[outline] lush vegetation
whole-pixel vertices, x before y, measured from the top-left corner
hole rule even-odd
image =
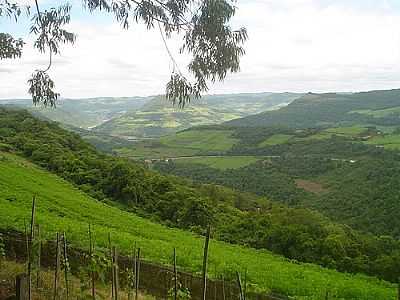
[[[256,94],[247,94],[215,95],[205,96],[200,99],[192,101],[190,105],[182,109],[173,105],[162,97],[149,97],[147,103],[139,109],[135,110],[131,110],[121,116],[115,118],[94,129],[98,133],[129,137],[158,137],[168,134],[172,134],[190,127],[203,125],[216,124],[277,108],[288,103],[301,96],[301,94],[287,93],[276,94],[274,93],[258,93]]]
[[[358,125],[358,124],[369,125],[394,126],[400,125],[400,111],[398,108],[400,105],[400,90],[390,90],[388,91],[377,91],[349,94],[338,94],[334,93],[324,94],[316,94],[310,93],[298,99],[287,106],[277,111],[263,113],[228,122],[229,125],[236,126],[266,127],[273,126],[285,126],[295,128],[307,128]]]
[[[147,170],[138,164],[128,160],[101,154],[75,134],[67,132],[55,124],[37,120],[25,112],[0,109],[1,142],[3,150],[16,150],[34,162],[72,182],[82,190],[99,200],[106,202],[111,200],[129,210],[169,225],[201,233],[208,224],[212,224],[215,230],[215,237],[221,240],[248,245],[257,248],[266,248],[290,258],[308,262],[314,262],[342,271],[363,272],[391,280],[397,280],[399,269],[395,267],[400,247],[398,242],[389,237],[375,237],[361,234],[346,227],[335,224],[318,214],[307,210],[289,209],[249,194],[243,194],[212,185],[192,186],[183,179],[164,176]],[[278,183],[281,177],[274,177],[271,185]],[[285,194],[281,193],[280,197],[285,201]],[[387,248],[388,243],[393,246]],[[247,181],[244,177],[243,184]]]
[[[47,238],[54,238],[56,231],[66,231],[70,240],[75,246],[87,248],[89,244],[87,230],[88,223],[92,224],[97,248],[107,247],[107,234],[111,231],[112,238],[122,252],[129,253],[136,241],[140,246],[145,259],[164,264],[171,264],[171,254],[173,247],[177,248],[179,267],[188,271],[201,272],[203,238],[181,230],[168,228],[93,199],[67,182],[37,167],[31,163],[12,154],[0,153],[0,227],[23,231],[25,219],[29,221],[32,195],[37,194],[37,222],[41,225],[42,233]],[[234,272],[248,270],[247,278],[251,284],[251,288],[260,291],[273,291],[293,296],[297,299],[322,299],[328,289],[331,299],[359,299],[368,300],[383,299],[394,300],[396,296],[395,286],[379,280],[359,275],[342,274],[335,271],[308,264],[302,264],[284,259],[264,250],[256,250],[212,240],[210,247],[210,265],[209,270],[212,277],[224,274],[226,279],[233,278]],[[286,210],[287,216],[284,221],[292,225],[304,217],[306,224],[311,222],[310,215],[290,215],[292,211]],[[256,222],[235,220],[246,227],[245,232],[255,226]],[[334,247],[335,241],[331,240],[327,245]],[[310,233],[302,231],[303,236]],[[392,245],[389,239],[387,246]]]
[[[143,106],[150,99],[141,97],[128,97],[124,98],[114,97],[111,98],[103,97],[98,98],[82,99],[63,99],[58,101],[56,109],[48,107],[36,106],[32,106],[32,99],[11,99],[1,100],[1,103],[12,105],[28,109],[37,116],[59,122],[64,125],[87,129],[97,126],[108,120],[119,116],[128,111],[136,110]]]
[[[244,167],[256,162],[260,160],[260,157],[248,156],[229,156],[215,157],[209,156],[211,157],[201,157],[179,158],[173,161],[176,163],[181,164],[203,164],[213,168],[224,170],[229,169],[236,169]]]
[[[121,146],[113,145],[113,151],[119,154],[119,155],[134,158],[169,158],[190,156],[203,155],[217,155],[225,153],[233,147],[239,140],[232,137],[233,131],[216,129],[212,128],[208,130],[206,126],[200,130],[186,130],[168,136],[162,137],[156,140],[149,140],[141,141],[129,146]]]
[[[258,162],[231,170],[218,170],[208,167],[204,160],[198,158],[194,161],[186,160],[186,164],[178,163],[158,164],[159,170],[203,182],[221,184],[243,191],[255,193],[286,204],[317,209],[337,221],[346,223],[354,228],[376,234],[387,234],[400,238],[400,216],[398,208],[398,183],[400,163],[397,152],[386,151],[378,142],[387,140],[389,146],[395,146],[397,131],[391,134],[384,134],[374,128],[345,127],[339,128],[300,130],[293,130],[281,128],[226,128],[225,133],[238,140],[230,150],[225,152],[230,157],[247,155],[259,158]],[[324,193],[317,193],[298,185],[298,180],[307,180],[325,187]]]

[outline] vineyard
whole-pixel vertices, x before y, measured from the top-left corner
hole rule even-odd
[[[32,195],[36,195],[36,224],[40,225],[42,240],[55,240],[57,232],[66,233],[70,247],[89,250],[90,242],[88,234],[88,224],[91,223],[92,239],[96,249],[108,249],[109,245],[108,237],[110,233],[114,244],[121,255],[130,256],[135,245],[141,248],[141,259],[166,266],[172,266],[172,252],[176,247],[178,270],[201,275],[203,259],[204,238],[188,232],[163,226],[93,199],[58,177],[40,169],[26,160],[12,154],[2,153],[0,164],[0,228],[23,232],[31,217],[31,205]],[[272,292],[290,296],[296,299],[324,299],[328,291],[329,299],[396,299],[396,285],[367,276],[345,274],[310,264],[304,264],[288,260],[264,250],[258,250],[211,240],[208,261],[208,275],[212,280],[223,277],[227,280],[235,280],[236,271],[244,275],[247,269],[247,282],[248,292],[258,292],[268,294]]]

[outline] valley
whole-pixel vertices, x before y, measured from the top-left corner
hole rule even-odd
[[[213,224],[213,234],[210,276],[216,278],[222,274],[228,277],[251,266],[248,276],[253,290],[294,296],[298,299],[320,299],[325,292],[322,282],[328,282],[335,299],[370,299],[394,297],[394,288],[386,282],[381,286],[370,279],[367,275],[393,282],[397,281],[400,244],[398,205],[396,198],[400,166],[397,150],[400,145],[400,135],[394,122],[389,126],[356,121],[344,123],[338,120],[325,126],[298,127],[282,126],[277,123],[270,126],[239,126],[228,123],[196,126],[151,139],[131,140],[123,134],[114,134],[95,129],[89,130],[62,124],[65,130],[55,123],[38,119],[23,111],[9,107],[3,108],[0,117],[1,185],[6,194],[0,194],[1,205],[4,213],[0,227],[22,231],[23,221],[29,214],[29,200],[33,194],[40,195],[42,206],[38,208],[38,222],[50,225],[42,227],[50,238],[58,230],[67,230],[74,247],[86,248],[88,243],[84,235],[86,224],[91,223],[99,246],[105,248],[109,231],[122,251],[127,251],[132,243],[139,243],[145,250],[145,259],[163,265],[170,265],[165,249],[173,249],[178,243],[177,252],[186,254],[177,261],[182,270],[198,273],[201,263],[202,235],[207,224]],[[287,106],[267,114],[278,114],[305,100],[300,98]],[[270,274],[257,267],[260,261],[275,271]],[[297,265],[306,272],[296,280]],[[366,292],[359,292],[355,286],[363,286]],[[313,283],[309,286],[304,284],[304,279]],[[387,113],[379,112],[379,116],[388,117]],[[78,136],[95,145],[97,150]],[[340,276],[349,276],[343,282]],[[89,211],[97,211],[93,217]]]
[[[129,251],[135,241],[142,247],[145,259],[163,264],[169,264],[168,249],[177,248],[179,266],[185,270],[198,272],[201,265],[203,240],[198,234],[200,227],[191,232],[187,231],[189,223],[174,223],[173,215],[167,216],[168,211],[174,213],[178,207],[189,208],[196,203],[206,205],[213,203],[216,210],[208,208],[209,212],[218,213],[213,222],[215,240],[211,241],[210,256],[210,277],[223,273],[227,278],[237,270],[248,269],[248,279],[255,290],[267,292],[272,291],[294,296],[298,299],[318,299],[326,293],[326,283],[330,284],[329,292],[339,299],[394,299],[396,291],[392,284],[363,275],[344,274],[315,265],[292,261],[262,249],[254,249],[233,243],[239,236],[232,235],[236,230],[224,227],[229,223],[214,221],[229,218],[233,225],[243,229],[243,222],[259,219],[260,223],[251,226],[263,226],[263,215],[256,216],[250,209],[256,205],[267,209],[271,224],[270,231],[299,226],[293,233],[293,237],[307,228],[311,238],[314,225],[307,225],[310,221],[328,234],[315,239],[330,239],[339,234],[350,242],[351,236],[339,225],[332,224],[322,216],[302,210],[289,210],[258,197],[241,195],[227,189],[210,186],[191,187],[178,180],[151,173],[134,164],[114,158],[98,154],[87,144],[76,136],[63,130],[54,124],[40,121],[23,112],[3,110],[0,119],[2,131],[0,169],[0,182],[1,228],[23,231],[24,220],[29,219],[32,194],[38,198],[37,215],[44,236],[50,238],[57,231],[66,231],[73,245],[77,247],[87,248],[87,224],[91,222],[97,246],[106,246],[109,231],[122,252]],[[131,198],[123,195],[128,190],[118,188],[119,183],[133,176],[126,177],[120,172],[133,172],[141,175],[141,181],[140,205],[132,210]],[[383,241],[353,232],[356,236],[380,247]],[[203,225],[198,205],[196,216],[185,219],[194,225]],[[168,226],[138,216],[138,214],[163,220]],[[153,198],[158,199],[157,209],[148,205]],[[249,207],[249,212],[230,206],[236,202],[239,207]],[[39,143],[47,139],[47,145],[32,147],[32,143]],[[146,195],[150,184],[157,195]],[[52,170],[67,180],[62,179],[44,169]],[[98,167],[85,169],[85,164],[94,164]],[[194,202],[185,202],[191,193]],[[172,192],[173,199],[164,198]],[[299,247],[301,243],[295,243],[290,247]],[[179,214],[185,220],[183,209]],[[67,160],[61,159],[65,155],[71,158]],[[91,175],[93,171],[97,172],[96,178]],[[113,177],[115,172],[119,173],[119,177]],[[250,232],[241,232],[249,237]],[[277,247],[278,239],[272,244]],[[171,211],[171,204],[177,207]],[[25,155],[30,161],[20,157]],[[168,202],[158,202],[163,198]],[[213,194],[212,199],[205,196]],[[110,163],[111,170],[105,165]],[[278,247],[272,251],[279,252]],[[279,233],[276,238],[283,237]],[[289,249],[282,244],[283,249]]]

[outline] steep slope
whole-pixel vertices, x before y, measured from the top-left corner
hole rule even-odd
[[[358,124],[368,125],[395,126],[400,125],[400,90],[390,90],[386,91],[375,91],[352,94],[316,94],[310,93],[298,99],[287,106],[276,111],[263,113],[227,122],[228,125],[237,126],[267,127],[268,126],[282,126],[298,128],[306,128],[324,126],[330,127],[339,125],[348,126]]]
[[[397,279],[400,274],[393,261],[399,261],[400,243],[392,238],[383,238],[359,233],[345,226],[333,223],[318,213],[304,209],[289,209],[281,205],[276,205],[264,198],[260,198],[250,194],[244,194],[213,185],[194,185],[183,179],[161,175],[131,161],[101,154],[76,135],[61,129],[57,124],[41,121],[24,112],[0,109],[0,144],[3,150],[14,149],[41,166],[63,177],[97,199],[103,201],[117,203],[127,210],[135,212],[166,224],[199,233],[204,232],[204,228],[211,224],[216,238],[226,241],[250,246],[260,249],[268,249],[292,259],[308,262],[313,262],[336,269],[355,273],[362,272],[393,280]],[[342,250],[338,256],[337,246]],[[385,247],[389,242],[392,247]]]
[[[165,264],[170,261],[169,253],[175,246],[179,255],[179,263],[182,268],[195,272],[200,272],[203,242],[200,237],[180,230],[170,229],[97,201],[86,195],[58,177],[38,168],[29,162],[14,155],[0,152],[0,227],[22,231],[24,227],[24,220],[29,219],[32,194],[37,196],[37,219],[46,238],[52,238],[56,231],[65,231],[75,246],[87,248],[87,224],[91,223],[98,246],[107,247],[107,233],[111,232],[114,241],[124,253],[129,252],[136,241],[142,249],[146,259]],[[332,299],[395,299],[395,287],[387,283],[362,276],[353,276],[323,269],[314,265],[293,263],[264,251],[258,251],[215,241],[211,241],[210,261],[220,273],[230,274],[236,270],[248,269],[248,278],[259,290],[268,291],[273,290],[294,296],[298,299],[319,299],[325,293],[326,285],[329,284]]]
[[[173,133],[194,126],[210,124],[216,124],[268,110],[272,110],[286,105],[295,99],[301,96],[301,94],[287,93],[278,94],[268,93],[262,93],[258,94],[241,94],[205,96],[198,100],[194,100],[183,109],[174,106],[162,97],[154,97],[139,110],[130,112],[109,121],[94,129],[97,132],[117,136],[121,136],[132,139],[139,137],[156,137]]]

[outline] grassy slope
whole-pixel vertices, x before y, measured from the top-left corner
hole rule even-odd
[[[210,167],[222,170],[231,169],[236,169],[241,168],[256,162],[261,159],[260,157],[248,156],[226,156],[224,157],[217,157],[185,158],[176,160],[177,163],[184,163],[182,164],[188,163],[201,164],[206,165]]]
[[[25,160],[13,155],[0,153],[0,228],[24,229],[24,220],[29,219],[31,196],[36,193],[38,201],[37,219],[47,237],[53,237],[57,230],[65,230],[73,243],[77,246],[86,247],[88,243],[86,232],[88,222],[93,225],[97,245],[105,246],[107,234],[110,230],[114,240],[122,250],[128,251],[136,240],[142,248],[146,259],[162,263],[169,263],[171,249],[176,246],[178,253],[178,264],[185,269],[197,272],[201,270],[203,239],[184,231],[168,228],[96,201],[84,194],[56,176],[37,168]],[[259,251],[220,242],[212,241],[210,251],[210,271],[231,272],[248,268],[248,279],[262,290],[274,290],[296,296],[296,299],[322,299],[327,285],[330,287],[332,299],[395,299],[395,289],[393,285],[364,276],[354,276],[343,274],[312,265],[291,263],[266,251]]]
[[[233,132],[228,130],[195,130],[182,131],[178,133],[163,137],[156,140],[150,140],[139,142],[128,148],[126,147],[115,150],[123,156],[138,158],[156,158],[171,157],[192,156],[204,154],[215,154],[227,151],[239,140],[231,137]]]

